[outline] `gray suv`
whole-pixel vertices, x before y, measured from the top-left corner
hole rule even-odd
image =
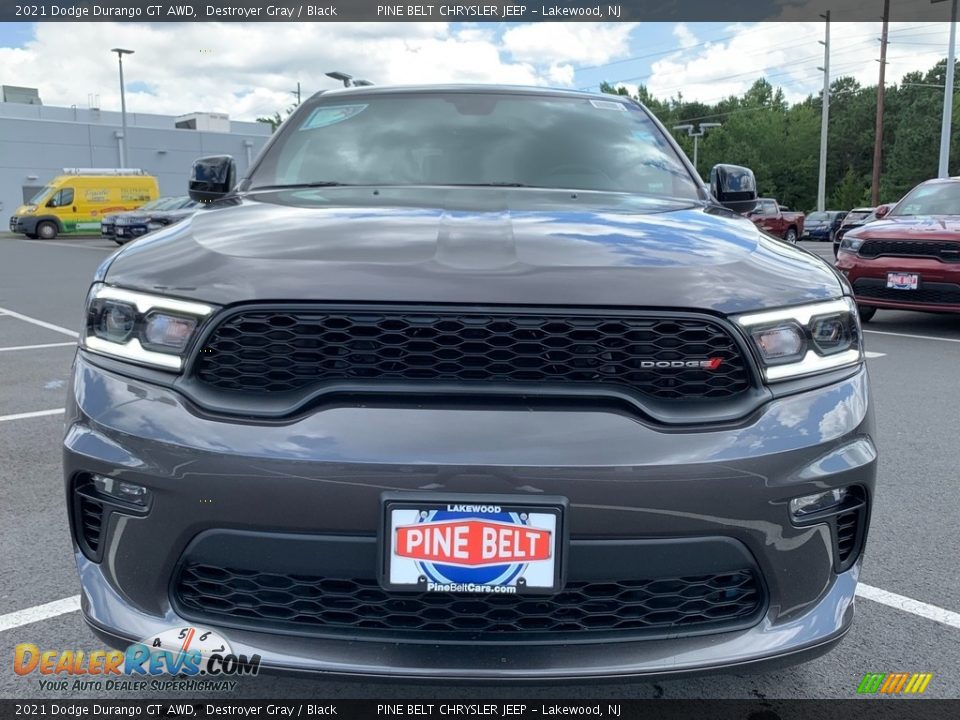
[[[206,206],[190,218],[116,251],[93,277],[66,415],[64,473],[85,618],[99,635],[118,646],[181,628],[206,628],[267,668],[379,676],[495,680],[662,675],[809,658],[830,649],[849,629],[874,490],[877,455],[858,316],[847,282],[816,256],[768,237],[742,216],[758,197],[752,172],[730,165],[713,168],[709,190],[657,118],[630,98],[534,88],[435,86],[345,89],[316,95],[298,107],[239,180],[230,157],[205,157],[194,164],[190,195]]]

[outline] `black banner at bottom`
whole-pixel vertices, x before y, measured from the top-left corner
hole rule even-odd
[[[184,718],[202,720],[213,718],[292,718],[366,720],[389,718],[408,720],[467,718],[522,720],[558,720],[562,718],[583,718],[613,720],[856,720],[862,718],[887,718],[901,720],[940,720],[960,717],[960,700],[931,700],[898,698],[887,700],[862,698],[847,700],[598,700],[594,701],[468,700],[391,701],[349,700],[247,700],[243,701],[197,700],[62,700],[0,700],[0,718],[95,718],[112,720],[116,718]]]

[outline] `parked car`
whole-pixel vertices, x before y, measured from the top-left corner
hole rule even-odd
[[[870,207],[863,207],[855,208],[849,211],[834,236],[833,244],[834,256],[836,257],[843,238],[846,233],[852,230],[883,217],[883,216],[893,205],[881,205],[876,208]]]
[[[191,216],[200,209],[200,203],[189,198],[184,198],[175,207],[143,213],[137,211],[121,215],[116,218],[114,226],[114,240],[119,246],[159,229],[177,223]]]
[[[807,215],[805,219],[803,232],[801,238],[805,240],[832,242],[837,231],[846,215],[846,211],[824,211],[822,212],[813,212]]]
[[[776,199],[769,198],[762,198],[756,208],[748,213],[748,217],[761,229],[794,245],[803,232],[804,228],[804,213],[790,211],[780,206]]]
[[[103,216],[125,210],[133,210],[159,196],[157,179],[140,170],[64,168],[64,174],[56,177],[27,203],[20,206],[10,218],[9,225],[11,231],[24,234],[30,238],[52,239],[61,234],[96,234],[100,232],[100,221]]]
[[[144,204],[135,210],[129,210],[104,216],[101,220],[100,227],[101,237],[114,240],[114,226],[118,216],[137,213],[141,214],[148,212],[177,209],[193,201],[187,196],[167,196]]]
[[[868,322],[880,308],[960,313],[960,178],[946,178],[926,181],[913,189],[881,219],[862,226],[845,234],[840,245],[836,266],[845,275],[853,286],[862,319]]]
[[[338,88],[306,99],[281,126],[241,181],[229,156],[203,157],[193,165],[190,195],[210,207],[117,251],[93,277],[65,412],[64,476],[85,619],[106,642],[119,646],[191,624],[211,627],[271,670],[331,672],[366,676],[502,680],[652,676],[805,660],[829,650],[850,628],[876,473],[873,419],[855,304],[839,274],[823,260],[761,232],[741,214],[756,204],[756,179],[745,167],[715,166],[708,194],[689,160],[655,115],[631,98],[542,88],[419,86]]]

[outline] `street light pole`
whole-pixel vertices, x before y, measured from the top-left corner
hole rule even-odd
[[[705,135],[706,130],[713,128],[720,127],[720,123],[712,122],[714,123],[700,123],[699,127],[699,131],[695,131],[693,124],[685,124],[674,126],[673,130],[683,130],[687,132],[688,136],[693,138],[694,145],[693,160],[694,169],[697,169],[698,163],[698,149],[699,139]]]
[[[125,169],[128,160],[127,127],[127,122],[125,100],[125,88],[124,83],[122,58],[124,54],[134,54],[133,50],[118,48],[114,48],[110,50],[118,54],[121,102],[121,110],[122,130],[120,167]]]
[[[949,42],[941,131],[938,177],[944,178],[949,176],[949,159],[952,122],[952,114],[955,58],[955,49],[957,14],[957,0],[951,0],[951,12]],[[930,0],[935,4],[946,0]]]

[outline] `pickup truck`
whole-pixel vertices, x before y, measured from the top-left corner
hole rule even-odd
[[[755,209],[746,215],[761,229],[794,245],[803,232],[804,226],[804,213],[790,211],[786,208],[780,206],[776,199],[769,198],[761,198]]]

